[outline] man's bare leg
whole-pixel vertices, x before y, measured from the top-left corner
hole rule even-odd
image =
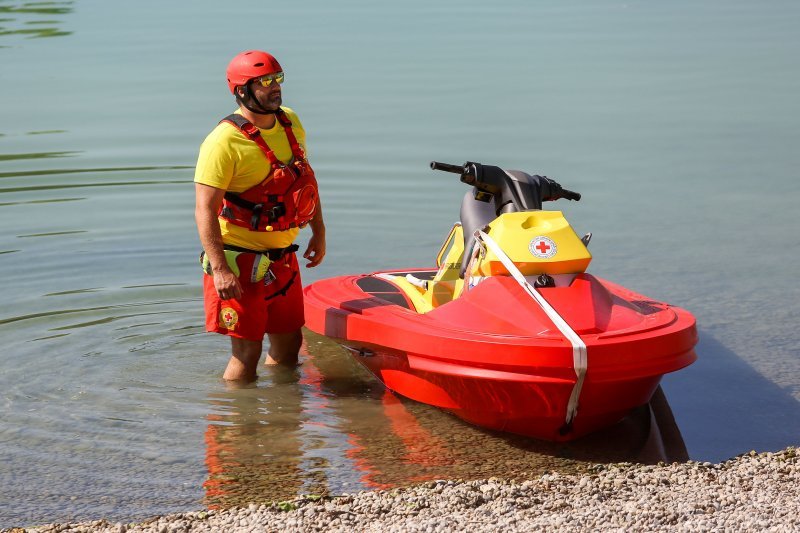
[[[289,367],[295,367],[298,363],[298,356],[303,340],[302,334],[299,329],[298,331],[284,334],[269,334],[270,348],[265,361],[265,365],[281,365]]]
[[[262,351],[262,341],[255,341],[231,337],[232,355],[223,376],[225,380],[233,381],[250,382],[256,380],[256,372]]]

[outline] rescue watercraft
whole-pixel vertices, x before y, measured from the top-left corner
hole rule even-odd
[[[592,257],[587,247],[592,235],[578,236],[560,211],[542,210],[542,202],[563,199],[579,201],[581,196],[546,177],[473,162],[461,166],[432,162],[431,168],[456,173],[471,189],[462,200],[460,218],[444,240],[433,268],[419,268],[343,276],[317,281],[304,288],[307,328],[336,340],[394,393],[444,409],[468,422],[485,428],[556,441],[572,440],[617,422],[633,409],[649,402],[663,375],[695,362],[696,327],[694,316],[681,308],[652,299],[585,272]]]

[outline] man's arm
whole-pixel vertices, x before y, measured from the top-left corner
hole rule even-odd
[[[200,241],[212,267],[215,288],[222,299],[236,299],[242,296],[242,288],[238,280],[229,267],[225,258],[222,238],[217,215],[221,206],[225,191],[204,184],[196,183],[196,202],[195,215]]]
[[[307,268],[315,267],[321,263],[326,253],[326,244],[325,227],[322,212],[321,202],[318,198],[314,216],[309,222],[312,232],[312,236],[309,241],[307,249],[302,257],[310,261],[306,265]]]

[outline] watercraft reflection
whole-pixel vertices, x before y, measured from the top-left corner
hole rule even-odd
[[[309,344],[304,349],[304,364],[296,370],[262,369],[259,382],[248,388],[223,390],[211,396],[206,439],[208,478],[204,485],[207,505],[212,508],[288,499],[307,494],[321,495],[396,487],[437,479],[471,479],[497,477],[521,479],[555,470],[567,473],[581,471],[593,463],[626,461],[646,463],[680,461],[688,458],[683,441],[660,388],[650,404],[640,408],[613,427],[572,442],[555,443],[481,430],[431,406],[400,399],[377,382],[333,343],[308,333]]]

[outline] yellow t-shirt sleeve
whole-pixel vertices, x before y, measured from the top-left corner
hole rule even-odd
[[[229,139],[223,139],[225,133],[223,129],[231,126],[220,124],[209,134],[201,145],[195,171],[194,182],[225,190],[229,188],[235,170],[234,153],[229,147]]]

